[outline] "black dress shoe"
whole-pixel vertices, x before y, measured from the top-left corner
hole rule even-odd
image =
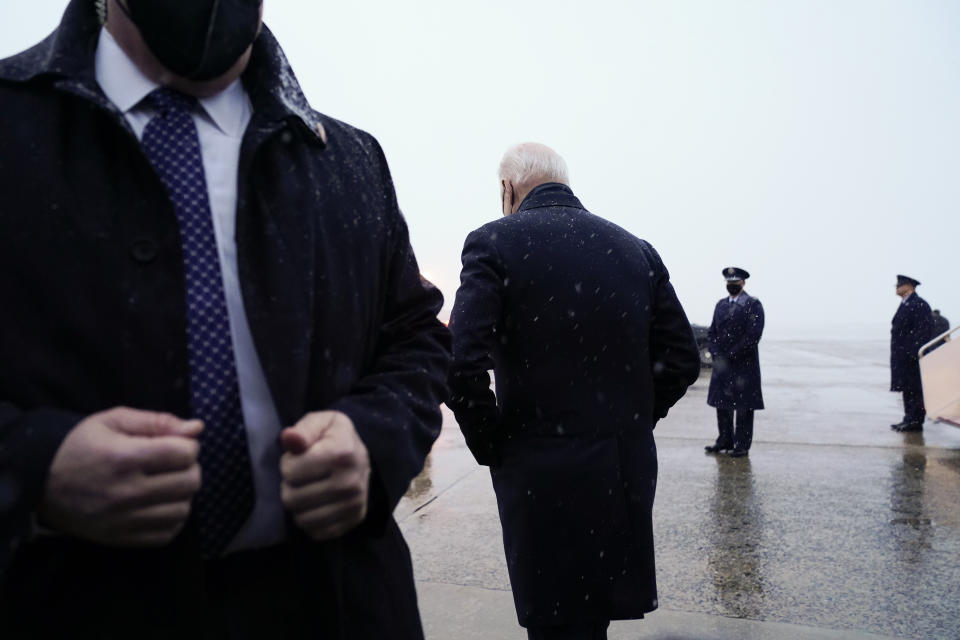
[[[730,447],[725,447],[716,444],[712,445],[704,446],[704,450],[708,453],[721,453],[730,449]]]
[[[744,457],[748,456],[748,451],[744,449],[734,449],[727,454],[731,457]]]
[[[896,428],[896,431],[901,432],[920,432],[924,429],[922,423],[918,422],[914,422],[912,423],[906,423]]]
[[[892,430],[899,431],[906,423],[907,425],[906,421],[902,421],[899,423],[895,424],[891,424],[890,427]]]

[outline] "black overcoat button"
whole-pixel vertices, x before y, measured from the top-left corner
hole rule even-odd
[[[143,263],[148,263],[152,261],[157,257],[158,251],[158,246],[154,241],[148,238],[138,238],[131,243],[131,256],[137,261]]]

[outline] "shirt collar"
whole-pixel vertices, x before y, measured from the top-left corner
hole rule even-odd
[[[160,86],[145,76],[127,55],[108,31],[102,28],[95,56],[95,76],[105,95],[124,115],[136,108],[147,95]],[[221,92],[211,97],[198,100],[205,114],[224,134],[239,138],[245,132],[241,130],[244,120],[245,110],[249,108],[249,102],[239,78]]]
[[[145,76],[129,58],[109,32],[104,27],[101,31],[95,55],[95,76],[105,95],[125,115],[135,107],[152,91],[159,86]]]

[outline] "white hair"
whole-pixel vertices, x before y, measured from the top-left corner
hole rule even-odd
[[[563,158],[552,149],[542,144],[529,142],[515,145],[509,148],[504,155],[499,168],[499,176],[501,180],[511,181],[516,185],[529,185],[533,186],[547,182],[558,182],[569,186],[569,174],[567,165]]]

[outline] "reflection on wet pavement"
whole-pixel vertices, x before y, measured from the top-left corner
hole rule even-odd
[[[805,343],[773,343],[761,351],[768,410],[757,413],[754,444],[749,458],[704,455],[702,446],[716,439],[715,413],[705,403],[708,373],[656,428],[660,473],[654,512],[659,599],[662,610],[727,619],[755,620],[835,630],[839,637],[857,631],[903,637],[960,639],[960,428],[928,423],[922,433],[894,433],[888,426],[903,414],[897,395],[890,393],[883,344]],[[488,473],[473,462],[450,413],[424,472],[395,512],[412,550],[417,580],[423,583],[509,590],[496,507]],[[650,624],[641,621],[612,627],[628,631],[610,638],[642,638]],[[515,620],[512,609],[496,613]]]
[[[931,550],[930,541],[932,530],[932,521],[926,512],[924,506],[925,474],[927,459],[924,452],[911,450],[904,453],[901,462],[893,466],[891,477],[891,491],[890,500],[892,535],[897,542],[901,559],[906,563],[920,563],[926,551]]]
[[[735,459],[724,456],[714,456],[717,467],[714,495],[710,503],[710,522],[705,533],[709,547],[707,564],[716,592],[716,600],[728,615],[740,618],[755,618],[763,609],[764,585],[759,554],[761,548],[764,519],[759,495],[754,490],[754,482],[749,458]]]

